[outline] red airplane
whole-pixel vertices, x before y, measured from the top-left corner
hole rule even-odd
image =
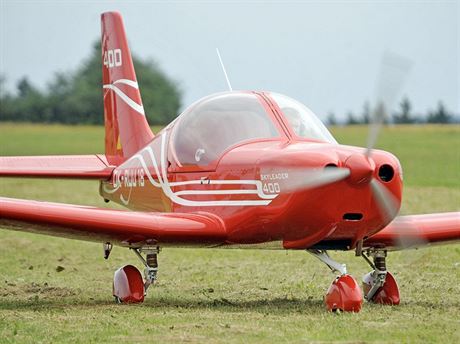
[[[373,270],[363,279],[364,298],[371,302],[395,305],[400,302],[398,286],[386,266],[387,251],[434,243],[457,241],[460,237],[460,212],[396,217],[400,207],[403,186],[401,165],[395,156],[385,151],[340,145],[316,116],[302,104],[288,97],[270,92],[236,91],[213,94],[193,104],[156,136],[152,133],[147,122],[121,16],[115,12],[102,13],[102,57],[105,128],[105,155],[0,157],[0,177],[67,178],[100,180],[100,195],[107,201],[114,201],[134,211],[128,211],[0,197],[0,227],[10,229],[99,242],[103,243],[105,258],[109,257],[113,244],[132,249],[145,266],[144,277],[132,264],[122,267],[114,273],[113,294],[118,302],[142,302],[148,288],[157,278],[159,247],[191,247],[214,248],[225,247],[306,250],[338,274],[325,295],[327,309],[359,312],[362,306],[363,294],[357,281],[347,273],[346,267],[329,257],[327,250],[353,250],[357,256],[364,257]]]

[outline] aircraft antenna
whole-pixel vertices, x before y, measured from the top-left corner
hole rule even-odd
[[[229,80],[224,64],[222,59],[218,48],[216,48],[216,51],[222,68],[227,84],[230,91],[232,91],[232,87]]]

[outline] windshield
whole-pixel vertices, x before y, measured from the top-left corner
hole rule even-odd
[[[256,95],[249,93],[235,92],[231,93],[221,93],[204,98],[193,105],[182,114],[174,128],[173,139],[173,145],[177,162],[181,165],[197,165],[204,166],[209,164],[221,156],[226,149],[240,142],[253,139],[278,137],[279,135],[270,117]]]
[[[337,143],[337,142],[325,126],[316,116],[313,112],[300,102],[286,96],[274,93],[270,93],[271,97],[275,100],[296,135],[303,138],[318,140],[333,143]]]

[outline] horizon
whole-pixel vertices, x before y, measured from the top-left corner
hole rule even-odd
[[[6,89],[12,91],[20,78],[25,75],[32,84],[43,90],[56,71],[74,71],[89,54],[92,44],[100,35],[99,13],[115,7],[122,13],[132,53],[144,60],[153,59],[167,75],[178,83],[183,92],[181,111],[196,100],[208,94],[226,90],[227,84],[214,48],[219,48],[230,80],[235,89],[266,89],[285,94],[305,104],[325,122],[330,112],[343,122],[351,110],[356,117],[361,116],[365,101],[373,102],[383,52],[390,51],[405,57],[412,65],[406,81],[392,107],[393,111],[399,109],[399,103],[405,95],[409,98],[413,107],[413,115],[435,110],[441,100],[449,112],[458,118],[460,113],[459,70],[459,5],[457,1],[403,3],[365,2],[338,3],[334,2],[269,2],[234,3],[133,2],[139,6],[131,6],[132,2],[83,2],[85,6],[72,2],[41,1],[34,3],[3,1],[1,5],[1,56],[0,73],[7,78]]]

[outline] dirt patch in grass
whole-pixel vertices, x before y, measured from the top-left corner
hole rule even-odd
[[[33,282],[28,284],[19,284],[12,282],[5,281],[4,285],[1,289],[0,293],[0,297],[8,297],[12,296],[22,298],[27,298],[32,299],[36,298],[47,299],[54,299],[56,298],[73,296],[77,294],[77,292],[71,288],[50,286],[46,282],[41,284]]]

